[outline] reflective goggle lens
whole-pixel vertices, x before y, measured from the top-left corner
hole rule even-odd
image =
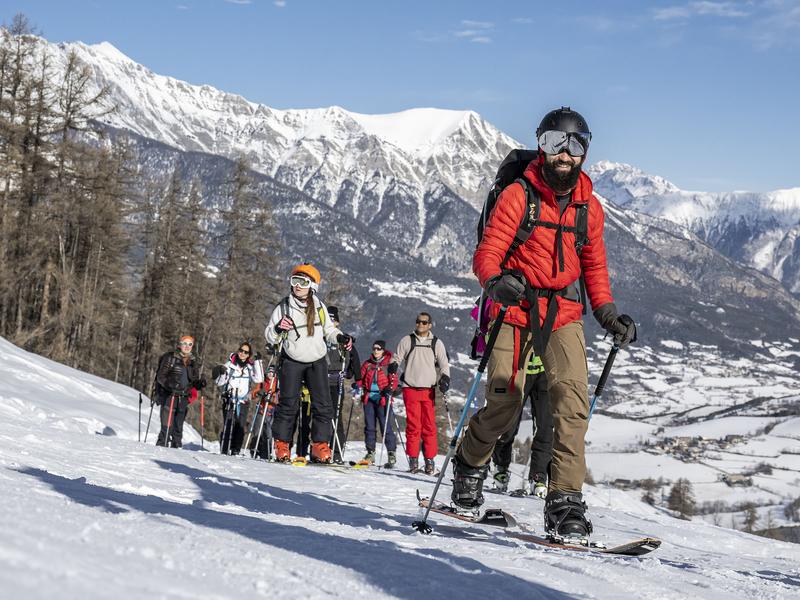
[[[558,154],[566,150],[571,156],[584,156],[588,148],[591,138],[591,133],[569,133],[561,131],[550,130],[542,133],[537,140],[540,148],[547,154]]]
[[[291,276],[290,282],[292,286],[297,286],[301,288],[307,288],[311,287],[312,282],[309,278],[301,276]]]

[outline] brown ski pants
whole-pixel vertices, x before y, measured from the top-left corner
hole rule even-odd
[[[586,474],[584,437],[588,428],[589,399],[588,394],[588,378],[583,323],[576,321],[561,327],[552,333],[542,361],[546,372],[554,426],[553,455],[550,471],[549,491],[580,492]],[[516,420],[521,409],[525,384],[525,366],[529,360],[532,347],[530,330],[503,323],[488,362],[485,406],[473,415],[458,450],[459,457],[468,464],[477,467],[485,464],[489,461],[498,438],[516,425]],[[518,357],[518,368],[512,389],[510,382],[513,370],[515,328],[520,330],[521,348]]]

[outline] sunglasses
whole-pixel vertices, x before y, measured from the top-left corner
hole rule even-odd
[[[380,347],[376,346],[373,346],[372,350],[375,351],[383,351],[384,349]]]
[[[251,354],[251,351],[243,349],[244,348],[240,348],[236,351],[239,353],[249,355]]]
[[[415,324],[419,324],[426,325],[430,323],[430,321],[417,319]]]
[[[567,132],[552,130],[548,130],[539,135],[537,139],[540,148],[547,154],[558,154],[566,150],[572,156],[584,156],[588,149],[591,138],[591,133],[587,132]]]
[[[295,276],[290,277],[290,282],[292,286],[296,286],[302,288],[307,288],[311,287],[312,283],[311,279],[301,276]]]

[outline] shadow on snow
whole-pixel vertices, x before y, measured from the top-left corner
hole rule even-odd
[[[70,479],[35,468],[22,468],[17,471],[42,481],[56,491],[78,503],[114,514],[135,510],[150,515],[170,515],[198,525],[234,533],[264,544],[276,547],[354,571],[366,581],[390,595],[410,600],[420,598],[422,594],[450,596],[458,591],[469,590],[469,596],[502,597],[532,597],[556,600],[571,598],[569,594],[489,568],[474,559],[453,554],[438,549],[421,547],[409,548],[387,540],[356,539],[328,533],[317,533],[302,526],[268,521],[253,515],[228,513],[208,507],[207,503],[240,507],[251,512],[362,526],[409,536],[418,536],[406,525],[390,525],[384,516],[357,506],[309,492],[299,493],[262,483],[229,478],[176,463],[156,461],[163,469],[188,476],[201,492],[203,499],[187,505],[150,495],[139,495],[88,483],[84,477]],[[367,538],[371,529],[364,528],[362,537]]]

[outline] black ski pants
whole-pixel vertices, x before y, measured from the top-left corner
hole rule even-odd
[[[237,455],[241,450],[247,430],[247,420],[249,409],[249,402],[241,403],[230,402],[230,407],[223,405],[223,437],[221,441],[221,450],[223,454]]]
[[[333,408],[328,386],[327,365],[325,357],[311,363],[302,363],[284,355],[279,371],[280,401],[276,409],[273,425],[273,437],[277,440],[290,442],[300,406],[301,387],[304,382],[310,392],[311,400],[310,414],[311,420],[311,442],[328,442],[332,434],[332,422]]]
[[[519,430],[520,424],[525,403],[529,398],[534,422],[534,436],[531,448],[531,464],[529,472],[529,478],[538,473],[543,474],[549,473],[549,465],[552,458],[553,434],[553,421],[548,392],[546,374],[544,372],[537,374],[527,375],[525,386],[525,399],[522,404],[515,428],[500,437],[493,452],[492,460],[497,467],[508,468],[512,458],[513,442]]]
[[[156,445],[161,446],[165,446],[169,445],[174,448],[182,448],[182,439],[183,427],[186,415],[188,411],[188,397],[183,395],[176,394],[162,398],[160,410],[161,429],[157,440]],[[172,415],[170,419],[170,407],[172,410]],[[169,440],[166,439],[169,431]]]

